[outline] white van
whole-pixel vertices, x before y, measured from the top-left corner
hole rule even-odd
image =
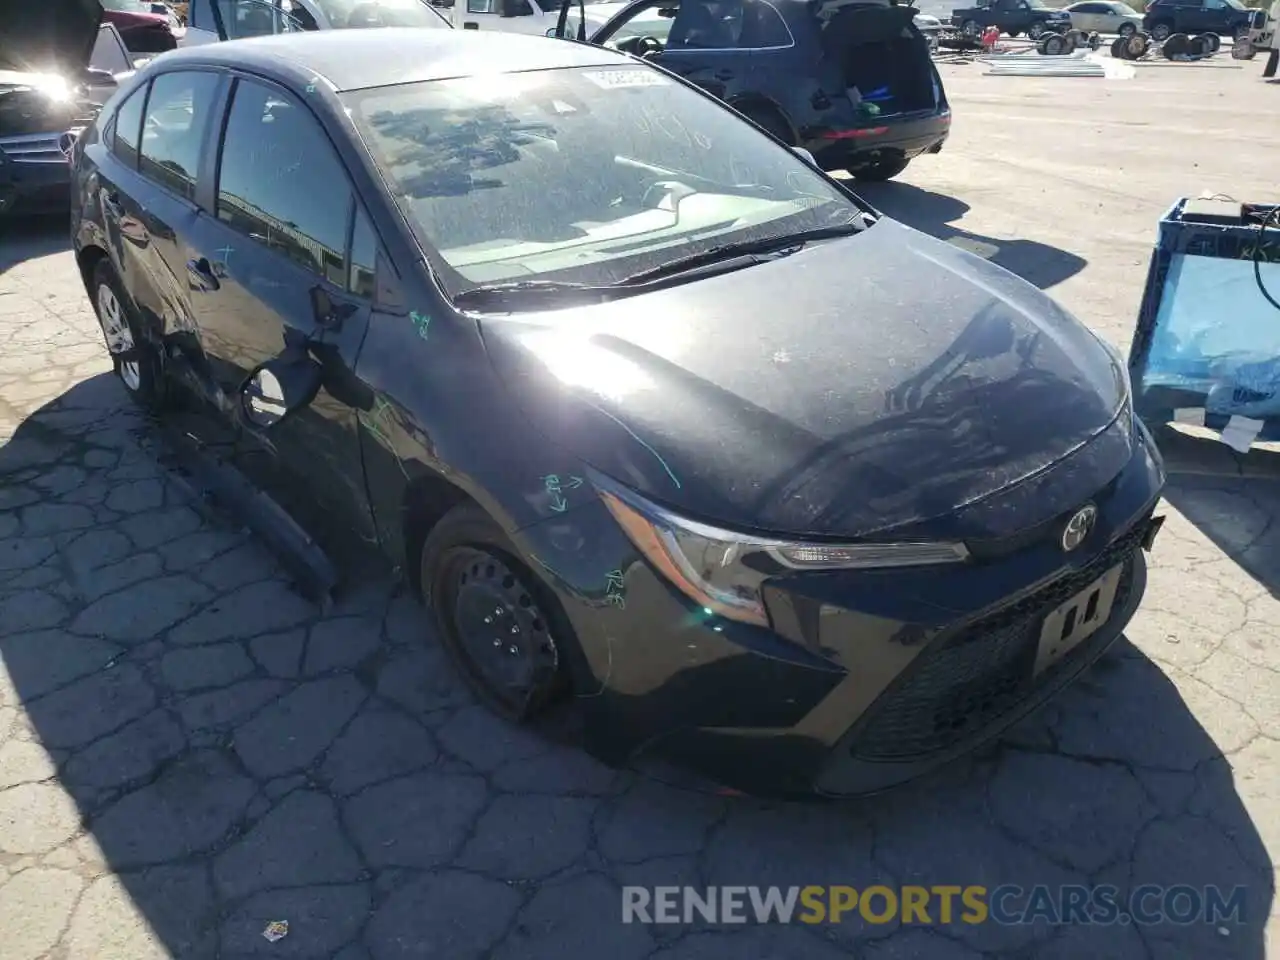
[[[301,30],[395,26],[437,26],[442,19],[461,29],[478,29],[544,35],[557,26],[560,8],[559,0],[438,0],[434,4],[424,0],[191,0],[188,10],[187,29],[179,44],[184,46]],[[619,10],[622,0],[588,5],[588,25],[606,22],[608,16],[592,15],[591,7]],[[568,25],[576,30],[577,15],[569,17]]]

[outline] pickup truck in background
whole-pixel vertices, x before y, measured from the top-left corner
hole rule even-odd
[[[1004,34],[1015,37],[1024,32],[1034,41],[1048,32],[1064,32],[1070,29],[1070,15],[1064,11],[1048,7],[1040,0],[978,0],[973,7],[952,10],[951,23],[966,36],[977,40],[988,26],[995,26]]]

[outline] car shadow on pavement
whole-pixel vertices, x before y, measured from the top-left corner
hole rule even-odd
[[[1086,260],[1068,251],[1039,242],[1025,239],[998,239],[967,231],[955,225],[970,209],[968,204],[954,197],[929,191],[905,182],[889,181],[881,183],[857,183],[853,186],[856,193],[881,212],[905,224],[988,260],[1016,274],[1041,289],[1047,289],[1081,272],[1087,264]]]
[[[1209,572],[1216,577],[1225,576],[1220,571],[1232,563],[1251,580],[1259,593],[1267,590],[1273,598],[1280,596],[1280,477],[1172,475],[1165,490],[1165,499],[1184,519],[1217,547],[1226,558],[1206,557],[1204,561],[1213,565]],[[1242,580],[1231,587],[1248,595],[1248,580]],[[1268,623],[1267,628],[1273,632],[1277,626]]]
[[[69,221],[65,215],[24,218],[0,219],[0,275],[26,261],[62,252],[70,248]]]
[[[996,953],[1023,958],[1261,958],[1274,874],[1255,819],[1266,815],[1275,752],[1244,708],[1214,687],[1123,642],[1088,675],[989,750],[890,794],[842,804],[769,803],[683,789],[596,763],[584,754],[503,724],[473,702],[448,667],[419,606],[386,583],[358,582],[325,614],[293,593],[269,554],[242,531],[204,519],[183,483],[168,471],[154,432],[111,376],[97,375],[34,407],[0,451],[0,918],[7,917],[5,955],[249,960],[277,956],[377,960],[430,956],[513,960],[604,954],[615,960],[761,960],[770,957],[966,960]],[[1109,884],[1125,895],[1148,884],[1185,885],[1177,900],[1147,890],[1143,914],[1188,910],[1207,888],[1246,890],[1243,922],[1051,924],[1060,904],[1051,896],[1034,923],[964,923],[960,904],[945,924],[936,900],[904,925],[874,898],[833,924],[622,924],[622,886],[803,885],[1017,886],[996,906],[1003,921],[1023,915],[1031,888]],[[274,921],[289,924],[283,941],[263,938]]]

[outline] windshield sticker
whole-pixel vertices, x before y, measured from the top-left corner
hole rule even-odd
[[[588,80],[602,89],[655,86],[667,85],[671,82],[655,71],[647,70],[617,69],[596,71],[588,71],[583,74]]]

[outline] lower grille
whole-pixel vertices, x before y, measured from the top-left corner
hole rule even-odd
[[[867,760],[899,760],[919,758],[945,750],[1015,706],[1054,671],[1033,679],[1032,672],[1043,617],[1122,561],[1126,565],[1114,600],[1113,616],[1126,606],[1133,584],[1133,556],[1148,528],[1145,519],[1114,542],[1085,567],[1061,577],[1032,594],[942,640],[921,654],[895,686],[889,689],[871,709],[853,738],[850,753]]]

